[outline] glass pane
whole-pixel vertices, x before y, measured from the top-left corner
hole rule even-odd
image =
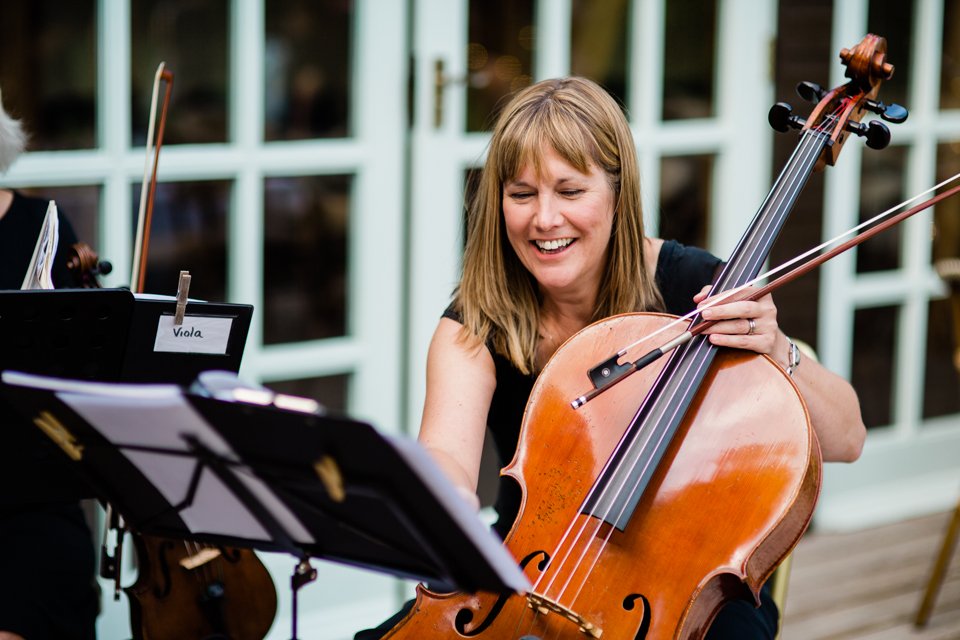
[[[347,413],[348,386],[350,382],[350,376],[346,374],[292,380],[265,382],[264,386],[278,393],[303,397],[311,398],[319,402],[327,409],[334,412]]]
[[[870,3],[867,32],[884,36],[887,41],[887,59],[896,69],[893,78],[884,82],[880,90],[879,99],[886,103],[898,103],[909,108],[908,83],[912,67],[913,25],[913,17],[915,10],[913,0],[872,0]]]
[[[626,103],[627,45],[627,27],[629,23],[629,3],[623,0],[572,0],[571,74],[587,77],[602,85],[622,103]]]
[[[889,425],[892,421],[894,408],[893,381],[896,329],[900,307],[879,307],[856,310],[854,317],[853,363],[851,381],[859,396],[864,422],[868,429]]]
[[[97,63],[95,25],[96,21],[95,2],[91,0],[36,0],[31,2],[4,2],[0,30],[0,87],[6,109],[12,116],[22,119],[30,136],[28,147],[36,150],[82,149],[95,147]]]
[[[709,232],[710,195],[713,165],[713,155],[666,157],[661,160],[661,172],[659,236],[665,239],[673,239],[685,244],[706,248]]]
[[[940,108],[945,109],[953,109],[960,108],[960,0],[945,0],[944,5],[942,50],[941,63]]]
[[[949,299],[932,301],[929,306],[924,384],[923,419],[952,414],[960,412],[960,376],[958,376],[960,336],[960,281],[954,281]]]
[[[199,181],[197,182],[161,183],[157,184],[147,256],[144,292],[165,295],[176,295],[180,270],[189,271],[191,276],[189,297],[216,302],[226,301],[226,256],[227,226],[232,184],[228,181]],[[140,197],[140,184],[134,186],[133,201],[138,204]],[[136,209],[132,228],[136,230]]]
[[[343,137],[349,135],[349,118],[351,99],[351,69],[353,45],[353,2],[349,0],[322,0],[311,2],[300,0],[272,0],[265,3],[265,62],[264,66],[265,108],[265,140],[274,140]]]
[[[932,249],[933,267],[943,275],[954,275],[960,279],[960,199],[954,197],[945,200],[934,207],[934,231]],[[937,151],[937,182],[942,181],[960,172],[960,141],[939,145]]]
[[[716,0],[674,0],[665,3],[666,13],[663,80],[664,84],[663,120],[706,117],[712,116],[714,109],[714,79],[716,28]]]
[[[903,201],[905,197],[905,189],[904,180],[907,174],[907,149],[903,147],[891,147],[880,152],[868,149],[863,152],[860,185],[860,222],[870,219]],[[883,232],[856,248],[856,263],[858,273],[895,269],[899,267],[901,262],[901,248],[902,227],[898,225]]]
[[[532,0],[471,0],[469,10],[468,74],[466,127],[468,131],[479,131],[488,129],[492,124],[494,112],[503,97],[531,83],[534,45],[534,17]]]
[[[208,0],[201,2],[186,0],[132,0],[131,5],[132,140],[134,145],[144,145],[148,127],[153,83],[158,65],[163,62],[174,77],[169,109],[163,144],[221,142],[227,141],[228,121],[227,109],[228,35],[229,10],[227,0]],[[160,100],[164,88],[161,84]]]
[[[960,412],[958,398],[960,387],[958,351],[960,347],[960,202],[954,197],[937,204],[934,210],[934,230],[931,255],[934,269],[946,283],[949,295],[945,300],[932,301],[929,307],[926,367],[923,414],[924,418],[950,414]],[[960,154],[956,143],[939,145],[937,156],[937,180],[941,181],[960,172]]]
[[[348,237],[352,176],[342,175],[267,179],[265,185],[265,218],[263,334],[265,344],[291,342],[340,336],[346,334],[348,274]]]

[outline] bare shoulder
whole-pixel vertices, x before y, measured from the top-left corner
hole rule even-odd
[[[435,330],[430,346],[428,358],[429,363],[437,364],[442,366],[449,365],[457,367],[466,367],[474,371],[494,374],[495,368],[492,356],[486,346],[478,340],[472,340],[463,336],[462,331],[463,327],[460,323],[448,318],[441,318]]]

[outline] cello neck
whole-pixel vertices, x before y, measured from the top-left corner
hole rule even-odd
[[[726,263],[711,292],[715,294],[747,283],[758,275],[770,251],[800,194],[817,164],[818,160],[829,141],[829,136],[821,132],[806,130],[800,141]]]

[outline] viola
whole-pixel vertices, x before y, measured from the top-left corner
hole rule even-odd
[[[419,586],[414,607],[384,638],[578,639],[585,637],[628,639],[701,639],[721,606],[737,597],[759,602],[759,589],[806,531],[819,493],[822,457],[802,398],[788,375],[768,357],[744,351],[717,349],[702,334],[692,337],[666,357],[625,377],[623,360],[639,358],[685,331],[665,314],[632,313],[601,320],[576,334],[555,353],[538,377],[529,399],[514,460],[501,472],[517,481],[524,495],[520,513],[504,542],[534,586],[528,594],[436,593]],[[777,130],[802,129],[799,144],[714,284],[711,296],[740,287],[756,277],[811,172],[833,164],[851,134],[864,136],[871,147],[882,148],[890,139],[885,124],[861,124],[862,115],[871,110],[896,123],[906,113],[876,100],[881,83],[892,75],[883,38],[868,34],[855,48],[840,53],[850,81],[828,92],[808,83],[803,90],[820,102],[804,122],[784,103],[771,109],[770,122]],[[600,389],[589,402],[575,402]],[[658,333],[657,339],[636,339]]]
[[[108,274],[112,272],[112,263],[100,260],[99,255],[87,243],[79,242],[71,246],[68,253],[67,268],[74,273],[80,288],[100,288],[99,276]]]
[[[206,640],[262,640],[270,629],[276,614],[277,602],[276,590],[269,572],[252,550],[169,539],[130,531],[136,553],[138,574],[135,584],[123,589],[129,600],[133,640],[180,640],[186,638]],[[173,76],[161,63],[155,78],[147,147],[148,161],[144,176],[131,285],[134,293],[143,291],[158,161]],[[109,273],[109,263],[103,263],[89,247],[75,245],[71,265],[81,270],[81,279],[89,286],[99,286],[96,275]],[[115,556],[110,558],[104,547],[104,564],[115,579],[119,578],[119,551],[123,533],[122,526],[118,526],[118,540]],[[152,146],[158,87],[161,80],[166,81],[166,91],[154,150]]]
[[[131,626],[135,639],[153,640],[193,638],[207,640],[263,640],[270,628],[276,613],[277,599],[273,582],[265,567],[251,550],[208,545],[160,537],[135,534],[132,538],[138,558],[138,577],[134,584],[124,589],[130,603]]]

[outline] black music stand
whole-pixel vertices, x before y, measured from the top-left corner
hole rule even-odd
[[[189,383],[201,372],[210,368],[238,371],[252,316],[252,305],[188,301],[181,332],[197,333],[199,327],[212,326],[221,333],[193,339],[161,341],[161,328],[172,336],[169,325],[177,306],[174,298],[134,294],[126,289],[61,289],[51,290],[0,291],[0,370],[13,370],[74,379],[109,381],[141,381]],[[39,432],[32,426],[13,419],[4,421],[0,436],[7,455],[29,456],[30,475],[16,493],[0,494],[0,503],[90,498],[94,492]],[[0,400],[0,415],[10,413]]]
[[[297,588],[315,575],[305,562],[314,557],[409,578],[436,581],[468,591],[523,591],[530,585],[509,553],[449,484],[416,441],[379,434],[371,425],[348,418],[211,398],[189,393],[174,385],[100,384],[4,372],[2,390],[11,403],[53,437],[132,527],[146,534],[290,553],[299,559],[292,583],[295,604]]]

